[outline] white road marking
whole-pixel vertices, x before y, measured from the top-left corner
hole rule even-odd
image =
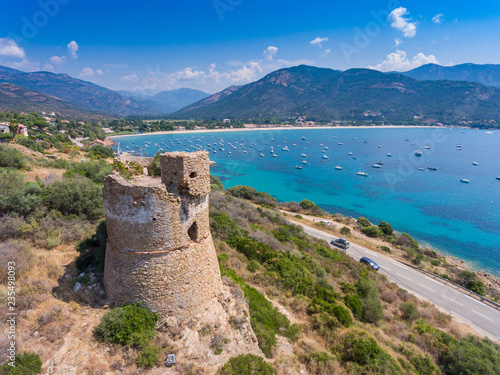
[[[383,270],[387,271],[392,272],[389,268],[385,267],[383,267]]]
[[[398,264],[399,263],[392,262],[393,264],[397,266],[406,270],[407,270],[407,268]]]
[[[378,255],[370,251],[367,250],[365,251],[375,257],[380,257]]]
[[[436,291],[431,288],[428,287],[420,283],[418,283],[419,285],[435,293],[437,293]]]
[[[458,302],[455,300],[451,298],[446,296],[447,295],[443,295],[443,297],[462,306],[464,305],[462,303]]]
[[[475,299],[465,294],[462,295],[467,298],[468,298],[473,301],[478,302],[480,302]]]
[[[425,277],[425,278],[437,284],[442,285],[441,283],[433,279],[426,276]]]
[[[457,313],[452,310],[451,311],[452,313],[457,316],[468,322],[472,324],[472,322],[468,319]]]
[[[401,273],[398,273],[396,274],[404,278],[410,280],[408,281],[412,281],[413,280],[405,276],[400,274]]]
[[[494,320],[476,311],[472,309],[472,311],[481,316],[491,321],[492,322],[494,322]]]

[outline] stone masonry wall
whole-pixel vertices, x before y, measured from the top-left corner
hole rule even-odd
[[[105,264],[104,282],[108,295],[112,297],[117,305],[139,302],[158,313],[162,320],[179,321],[187,319],[205,308],[210,300],[217,296],[221,289],[221,278],[215,251],[209,229],[208,208],[208,196],[210,189],[209,161],[207,152],[179,153],[161,154],[160,161],[162,178],[142,176],[127,180],[115,173],[106,177],[103,190],[108,236]]]

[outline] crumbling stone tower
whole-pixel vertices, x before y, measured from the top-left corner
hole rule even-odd
[[[105,263],[104,282],[107,293],[119,305],[138,302],[156,312],[162,321],[173,324],[185,321],[210,306],[210,301],[216,298],[222,287],[221,277],[209,227],[208,208],[208,196],[210,189],[209,157],[207,152],[173,152],[160,155],[161,178],[142,175],[126,180],[116,172],[106,177],[103,189],[108,236]],[[150,162],[151,158],[130,158],[124,163],[140,171]]]

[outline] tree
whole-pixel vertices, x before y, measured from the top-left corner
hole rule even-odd
[[[393,230],[392,226],[388,223],[384,221],[381,221],[378,227],[380,228],[380,229],[384,234],[389,236],[393,234]]]
[[[14,139],[16,139],[17,133],[19,129],[19,125],[17,119],[11,119],[9,123],[9,131],[14,135]]]
[[[315,209],[318,208],[316,204],[310,200],[304,199],[299,204],[303,209],[307,210],[311,209]]]

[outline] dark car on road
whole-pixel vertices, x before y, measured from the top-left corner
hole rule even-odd
[[[377,271],[379,270],[380,266],[375,262],[369,258],[365,257],[363,257],[360,259],[360,263],[364,264],[372,268]]]
[[[346,239],[342,238],[338,238],[331,241],[330,244],[341,248],[345,250],[348,248],[349,248],[350,244]]]

